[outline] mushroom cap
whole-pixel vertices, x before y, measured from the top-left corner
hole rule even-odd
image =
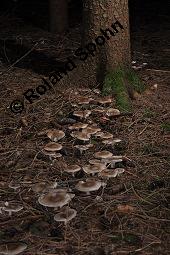
[[[88,161],[90,162],[89,163],[93,165],[100,164],[102,162],[98,159],[92,159]]]
[[[97,127],[95,127],[91,126],[93,127],[88,127],[82,130],[84,131],[81,132],[91,135],[95,134],[100,131],[101,131],[101,129]]]
[[[106,168],[105,164],[99,163],[100,164],[86,165],[83,167],[82,167],[84,172],[88,174],[91,174],[98,173],[105,169]]]
[[[26,249],[27,249],[27,247],[26,243],[20,242],[12,242],[8,243],[0,244],[0,254],[7,255],[16,255],[22,252]]]
[[[88,124],[79,122],[78,123],[74,123],[73,125],[68,128],[71,130],[73,130],[76,129],[74,130],[78,129],[82,129],[87,128]]]
[[[73,131],[71,134],[71,136],[78,139],[79,140],[85,141],[89,141],[89,140],[91,136],[89,134],[77,131]]]
[[[97,181],[92,179],[88,179],[85,181],[79,181],[76,186],[76,189],[80,191],[85,192],[95,191],[99,189],[102,185],[102,182],[101,181]]]
[[[104,132],[101,136],[102,139],[109,139],[113,138],[113,134],[112,134],[108,132]]]
[[[113,154],[111,152],[107,151],[98,151],[100,152],[96,152],[94,155],[96,158],[105,159],[112,157]]]
[[[62,154],[58,153],[57,153],[54,151],[46,151],[43,149],[42,151],[44,155],[54,158],[62,157]]]
[[[81,170],[81,167],[77,165],[67,165],[66,169],[65,167],[64,170],[65,172],[69,173],[73,173],[77,172]]]
[[[73,115],[81,118],[85,118],[90,117],[88,116],[92,113],[91,112],[90,110],[85,110],[83,111],[75,111],[74,110]]]
[[[61,207],[70,202],[71,200],[74,196],[74,194],[70,194],[65,192],[60,192],[52,191],[48,193],[39,197],[38,201],[41,205],[49,207]]]
[[[103,134],[104,136],[104,132],[100,131],[101,132],[98,132],[94,135],[97,137],[102,137]]]
[[[97,101],[101,104],[103,104],[112,103],[113,99],[110,97],[104,97],[100,99]]]
[[[106,115],[110,117],[116,116],[119,116],[121,114],[119,110],[114,108],[109,108],[108,110],[107,108]]]
[[[114,139],[110,138],[112,139],[105,139],[101,142],[108,145],[113,145],[122,141],[121,139]]]
[[[67,222],[71,220],[75,217],[76,217],[77,213],[78,212],[74,209],[67,207],[65,207],[61,209],[59,213],[58,213],[54,216],[54,220],[60,222]]]
[[[91,100],[92,102],[93,99],[89,97],[84,97],[86,96],[82,97],[79,97],[78,102],[78,104],[82,105],[83,104],[89,104]]]
[[[62,145],[58,143],[53,142],[49,142],[51,143],[46,144],[44,148],[44,150],[52,152],[58,151],[62,149]]]
[[[103,171],[99,173],[99,176],[108,178],[115,177],[117,176],[117,172],[116,169],[104,169]]]
[[[61,130],[49,130],[47,133],[48,138],[49,138],[53,141],[55,142],[63,138],[64,136],[65,138],[65,133]]]
[[[10,212],[18,212],[23,209],[23,206],[17,203],[13,202],[6,202],[4,207],[2,209],[3,211]]]

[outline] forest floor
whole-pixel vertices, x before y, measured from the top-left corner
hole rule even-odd
[[[121,115],[115,118],[106,118],[105,114],[95,114],[95,110],[100,107],[97,102],[102,96],[95,90],[88,89],[81,80],[80,73],[75,83],[71,85],[66,81],[62,81],[59,94],[55,89],[49,91],[32,105],[28,103],[24,111],[20,114],[15,114],[10,111],[9,105],[17,96],[21,96],[27,89],[35,87],[41,84],[39,75],[31,70],[14,67],[9,69],[2,64],[0,81],[1,85],[0,120],[0,188],[1,208],[7,200],[11,204],[16,202],[23,206],[22,210],[14,213],[10,216],[3,209],[0,215],[0,244],[13,241],[21,241],[26,243],[28,247],[24,254],[29,255],[39,254],[82,255],[86,254],[97,255],[124,255],[128,254],[151,255],[168,255],[170,248],[168,241],[170,233],[169,182],[169,174],[170,158],[169,154],[170,124],[169,112],[170,104],[169,71],[163,68],[145,68],[137,71],[142,79],[147,85],[147,91],[137,96],[133,103],[133,112],[129,115]],[[90,159],[94,158],[94,153],[101,150],[109,150],[115,155],[122,155],[130,159],[118,167],[125,167],[125,172],[119,176],[105,181],[107,186],[87,195],[76,190],[75,185],[81,180],[85,180],[88,176],[82,170],[73,177],[64,171],[65,165],[75,163],[83,167]],[[120,145],[112,147],[104,146],[101,141],[92,136],[91,143],[94,145],[81,156],[74,147],[76,141],[70,136],[69,123],[76,120],[71,113],[76,109],[82,109],[82,105],[73,106],[78,100],[79,96],[89,96],[95,100],[86,106],[93,113],[83,122],[94,123],[104,131],[112,133],[114,137],[122,140]],[[54,221],[54,210],[43,206],[38,203],[39,195],[31,189],[34,183],[45,182],[50,185],[57,181],[59,187],[69,189],[70,187],[75,196],[68,206],[77,210],[77,216],[71,221],[65,225]],[[49,129],[61,129],[67,134],[60,142],[63,146],[62,157],[53,162],[42,153],[42,149],[50,140],[45,133]],[[106,107],[115,106],[114,98],[112,103]],[[96,175],[95,179],[102,179]],[[10,187],[18,185],[15,189]]]

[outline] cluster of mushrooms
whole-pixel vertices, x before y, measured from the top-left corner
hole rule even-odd
[[[99,98],[97,102],[98,106],[93,109],[92,110],[94,101],[91,97],[86,96],[82,97],[79,97],[77,103],[72,103],[72,107],[76,108],[73,113],[77,121],[67,127],[67,132],[73,139],[73,144],[75,149],[79,150],[81,157],[83,153],[93,147],[94,145],[90,140],[94,138],[99,141],[104,145],[114,146],[117,143],[121,142],[121,140],[113,137],[111,133],[104,131],[88,117],[94,114],[105,116],[105,118],[113,118],[120,115],[120,110],[110,107],[112,99],[107,97],[103,98]],[[77,164],[66,164],[63,171],[69,174],[74,178],[75,174],[80,171],[84,171],[88,178],[82,181],[78,181],[74,188],[79,192],[83,192],[88,195],[92,192],[98,190],[102,187],[105,188],[107,181],[107,179],[116,177],[123,173],[125,169],[116,167],[116,163],[124,161],[124,156],[120,156],[113,155],[109,150],[102,150],[94,153],[93,157],[89,160],[88,164],[80,166]],[[63,222],[66,224],[77,215],[77,211],[74,209],[69,207],[70,202],[75,196],[71,189],[67,189],[59,187],[56,181],[52,186],[44,182],[32,184],[32,191],[38,194],[38,202],[40,205],[54,209],[54,220],[58,222]],[[65,131],[53,129],[45,132],[50,141],[42,148],[42,152],[53,162],[59,158],[63,157],[62,152],[63,146],[61,142],[66,136]],[[0,244],[0,254],[13,255],[20,253],[27,249],[27,245],[23,242],[16,242],[10,243]],[[10,215],[23,209],[23,206],[17,203],[6,202],[2,205],[0,205],[0,213],[4,212],[8,212]],[[16,189],[20,188],[14,183],[10,183],[10,188]],[[88,109],[89,104],[92,108]]]
[[[126,170],[122,168],[115,168],[116,163],[123,161],[123,156],[116,156],[106,150],[94,152],[93,158],[86,165],[80,166],[77,164],[67,164],[62,170],[74,177],[77,172],[83,171],[89,176],[85,181],[80,181],[75,185],[75,189],[81,192],[85,192],[88,196],[92,192],[106,186],[105,180],[118,176]],[[93,113],[94,110],[87,109],[88,105],[94,100],[90,97],[80,97],[77,103],[72,104],[73,107],[81,107],[81,110],[75,110],[73,113],[77,120],[75,123],[67,127],[67,133],[73,138],[76,143],[74,147],[80,151],[82,157],[83,152],[93,147],[95,145],[90,142],[92,138],[98,139],[105,145],[109,145],[113,146],[122,141],[119,139],[114,139],[111,133],[103,131],[91,120],[89,120],[89,116]],[[44,183],[37,183],[32,187],[34,191],[40,194],[38,201],[41,205],[54,208],[55,212],[58,209],[58,213],[54,217],[54,221],[64,222],[65,224],[76,216],[77,212],[76,210],[69,207],[68,205],[75,195],[72,192],[62,188],[51,188]],[[51,129],[46,131],[46,134],[51,141],[43,147],[42,152],[52,160],[62,157],[61,151],[63,147],[61,142],[66,136],[65,132],[62,130]],[[95,109],[95,113],[99,114],[103,114],[108,117],[114,117],[120,115],[119,109],[109,108],[102,107],[112,103],[112,99],[107,97],[105,98],[100,98],[97,102],[101,105]],[[79,140],[81,144],[77,144]]]

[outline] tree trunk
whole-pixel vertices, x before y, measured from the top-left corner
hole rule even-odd
[[[83,41],[86,45],[90,41],[94,40],[97,46],[97,50],[93,59],[95,63],[92,70],[96,72],[97,80],[102,83],[107,72],[114,70],[119,66],[128,66],[130,62],[130,47],[129,24],[128,1],[129,0],[83,0],[84,7],[83,20],[84,24]],[[99,38],[98,36],[102,36],[104,38]],[[94,39],[98,38],[97,41]]]
[[[50,20],[49,24],[49,28],[50,32],[54,33],[58,33],[60,34],[67,30],[68,24],[68,15],[67,0],[49,0],[49,20]]]

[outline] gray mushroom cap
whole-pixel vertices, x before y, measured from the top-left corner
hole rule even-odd
[[[76,189],[83,192],[89,193],[89,192],[98,190],[102,185],[102,182],[98,180],[88,179],[85,181],[79,181],[76,186]]]
[[[98,164],[94,164],[88,165],[83,166],[83,171],[88,174],[93,174],[98,173],[105,169],[106,168],[105,164],[99,163]]]
[[[46,144],[44,148],[44,150],[52,152],[58,151],[62,149],[62,145],[58,143],[53,142],[49,142],[51,143]]]
[[[75,195],[73,194],[62,192],[60,192],[52,191],[48,193],[39,197],[38,201],[41,205],[49,207],[61,207],[69,203],[71,200]]]
[[[75,209],[72,209],[68,207],[65,207],[61,209],[59,213],[58,213],[54,216],[54,220],[60,222],[64,222],[65,224],[69,221],[73,219],[75,216],[76,218],[77,212]]]
[[[26,249],[27,249],[27,244],[26,244],[22,242],[10,242],[12,243],[8,243],[0,244],[0,254],[7,255],[16,255],[22,252]]]
[[[47,133],[47,135],[51,140],[55,142],[65,137],[65,133],[61,130],[49,130]]]

